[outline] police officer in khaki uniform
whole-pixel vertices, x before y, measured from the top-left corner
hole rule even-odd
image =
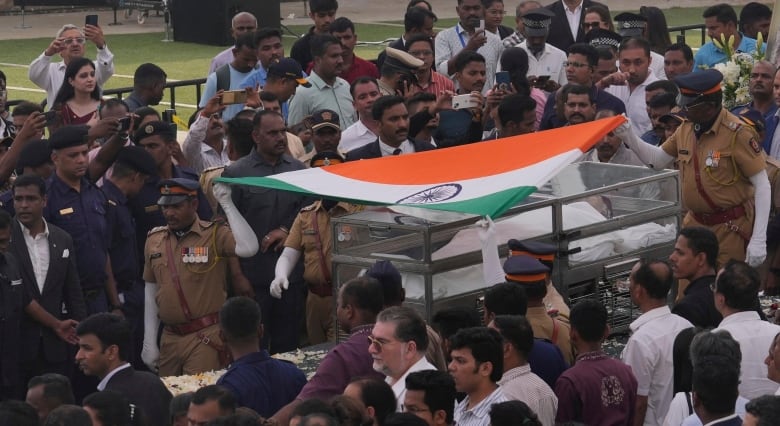
[[[564,358],[570,366],[574,360],[574,354],[570,339],[570,324],[550,316],[543,300],[547,292],[547,285],[550,269],[534,257],[524,254],[516,254],[508,257],[503,266],[506,282],[520,285],[525,289],[528,301],[526,316],[533,329],[534,337],[548,340],[560,349]]]
[[[507,244],[509,252],[508,256],[527,255],[535,258],[545,266],[552,272],[554,267],[555,256],[557,252],[556,246],[542,242],[530,241],[521,241],[514,239],[510,239]],[[548,274],[546,280],[546,294],[543,300],[544,305],[547,309],[550,316],[555,317],[564,322],[569,323],[570,309],[562,296],[552,282],[550,275]]]
[[[282,289],[286,290],[289,285],[288,279],[293,267],[298,261],[302,252],[304,260],[304,271],[303,276],[308,288],[306,300],[306,327],[309,341],[312,345],[335,340],[336,330],[333,323],[334,313],[334,305],[331,264],[331,256],[333,241],[331,218],[353,213],[362,210],[363,206],[328,200],[319,200],[300,210],[285,242],[285,247],[275,267],[275,277],[271,284],[270,292],[273,297],[281,298]],[[320,167],[343,162],[343,158],[336,153],[327,151],[316,154],[311,160],[311,167]],[[343,229],[337,237],[342,242],[352,238],[351,232]],[[338,127],[338,118],[336,114],[335,122]]]
[[[164,180],[160,184],[160,197],[158,201],[168,226],[153,228],[149,233],[144,250],[144,280],[146,284],[145,329],[142,359],[153,370],[159,365],[159,376],[171,376],[200,373],[226,366],[219,353],[224,350],[219,340],[218,313],[226,299],[225,284],[227,266],[226,257],[234,256],[249,257],[255,254],[259,247],[256,236],[232,203],[230,187],[220,184],[215,185],[214,194],[224,211],[232,230],[216,223],[202,220],[197,215],[199,186],[197,182],[182,178]],[[160,321],[164,326],[159,349],[155,343]]]
[[[680,104],[688,118],[659,148],[643,143],[625,123],[615,131],[645,163],[656,169],[664,168],[676,159],[679,165],[683,205],[688,210],[682,226],[706,226],[716,234],[720,247],[718,262],[721,266],[730,259],[744,260],[752,266],[759,266],[766,257],[766,232],[771,200],[771,192],[766,170],[765,155],[761,149],[760,140],[753,129],[722,107],[721,73],[713,69],[683,75],[674,79],[682,94]]]
[[[298,159],[308,167],[317,167],[322,166],[311,164],[313,158],[320,152],[338,153],[339,157],[344,157],[346,153],[338,151],[338,146],[340,142],[341,132],[339,125],[340,116],[334,111],[325,109],[313,113],[308,122],[312,131],[312,136],[311,141],[313,145],[313,149]]]

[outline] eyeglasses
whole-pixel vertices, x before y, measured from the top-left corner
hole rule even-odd
[[[593,22],[583,22],[583,28],[587,30],[588,29],[598,29],[601,25],[601,21],[597,21]]]
[[[385,344],[392,343],[389,341],[383,341],[369,335],[367,338],[369,346],[369,347],[373,347],[372,346],[376,348],[377,352],[381,352]]]
[[[70,45],[74,43],[81,45],[85,44],[85,38],[81,37],[77,37],[79,38],[68,38],[63,40],[64,45]]]
[[[242,32],[256,31],[256,27],[254,26],[240,26],[238,27],[234,27],[234,30]]]
[[[565,67],[571,66],[575,68],[579,68],[588,67],[589,65],[590,64],[577,62],[571,61],[564,61],[563,64],[564,68]]]

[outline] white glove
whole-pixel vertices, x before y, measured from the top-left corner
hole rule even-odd
[[[621,140],[625,141],[626,137],[628,137],[632,131],[630,119],[623,114],[625,121],[617,127],[614,131],[615,136],[619,137]]]
[[[156,372],[158,371],[158,363],[160,354],[159,349],[153,339],[149,339],[145,338],[143,344],[143,348],[141,353],[141,357],[144,363],[151,371]]]
[[[745,261],[752,267],[757,267],[761,265],[764,261],[767,255],[766,248],[766,243],[763,241],[757,241],[752,237],[747,247],[746,252],[746,257]]]
[[[477,222],[478,228],[478,235],[480,240],[483,260],[483,278],[486,286],[491,286],[505,281],[505,275],[500,260],[498,252],[498,246],[496,240],[496,232],[495,225],[489,216],[486,216]]]
[[[289,287],[289,281],[286,277],[282,277],[276,276],[270,285],[269,292],[273,298],[281,299],[283,290],[287,290]]]
[[[213,186],[213,193],[217,201],[221,204],[227,203],[232,201],[231,195],[232,193],[230,186],[226,184],[220,182],[216,182]]]

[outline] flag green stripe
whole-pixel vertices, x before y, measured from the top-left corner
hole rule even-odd
[[[497,217],[516,204],[537,190],[535,186],[520,186],[480,197],[467,200],[448,203],[426,204],[402,204],[407,206],[446,211],[451,211],[481,215],[488,215],[492,217]],[[263,177],[228,178],[221,177],[215,179],[215,182],[255,186],[259,186],[309,195],[319,195],[305,189],[273,178]],[[362,199],[341,197],[326,197],[328,198],[360,204],[371,205],[388,205],[385,203],[368,202]]]

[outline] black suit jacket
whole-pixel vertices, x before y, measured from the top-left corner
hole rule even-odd
[[[49,313],[57,319],[70,318],[80,320],[86,317],[86,308],[79,280],[72,238],[67,232],[52,224],[48,223],[49,233],[48,237],[50,257],[48,270],[42,293],[38,288],[32,264],[20,223],[15,218],[12,222],[12,242],[9,250],[18,260],[20,274],[25,287],[31,297],[35,300]],[[46,362],[62,362],[68,360],[68,345],[51,330],[26,315],[22,322],[21,345],[23,360],[34,361],[38,356],[41,341]],[[62,313],[63,303],[67,310],[67,314]]]
[[[130,366],[114,374],[108,382],[105,389],[119,393],[126,397],[128,401],[140,409],[149,426],[165,426],[169,424],[169,408],[172,395],[165,386],[158,376],[148,372],[136,371]]]
[[[547,43],[548,43],[566,52],[571,44],[584,42],[584,31],[581,27],[585,14],[585,10],[589,7],[595,4],[602,4],[591,0],[583,0],[582,7],[582,12],[580,18],[580,25],[576,39],[572,34],[568,21],[564,7],[561,0],[556,0],[555,2],[545,7],[556,15],[552,18]]]
[[[346,155],[346,161],[350,161],[364,159],[378,158],[382,157],[382,154],[378,138],[376,141],[350,151]],[[435,147],[430,143],[409,139],[415,148],[415,152],[419,152],[436,149]]]

